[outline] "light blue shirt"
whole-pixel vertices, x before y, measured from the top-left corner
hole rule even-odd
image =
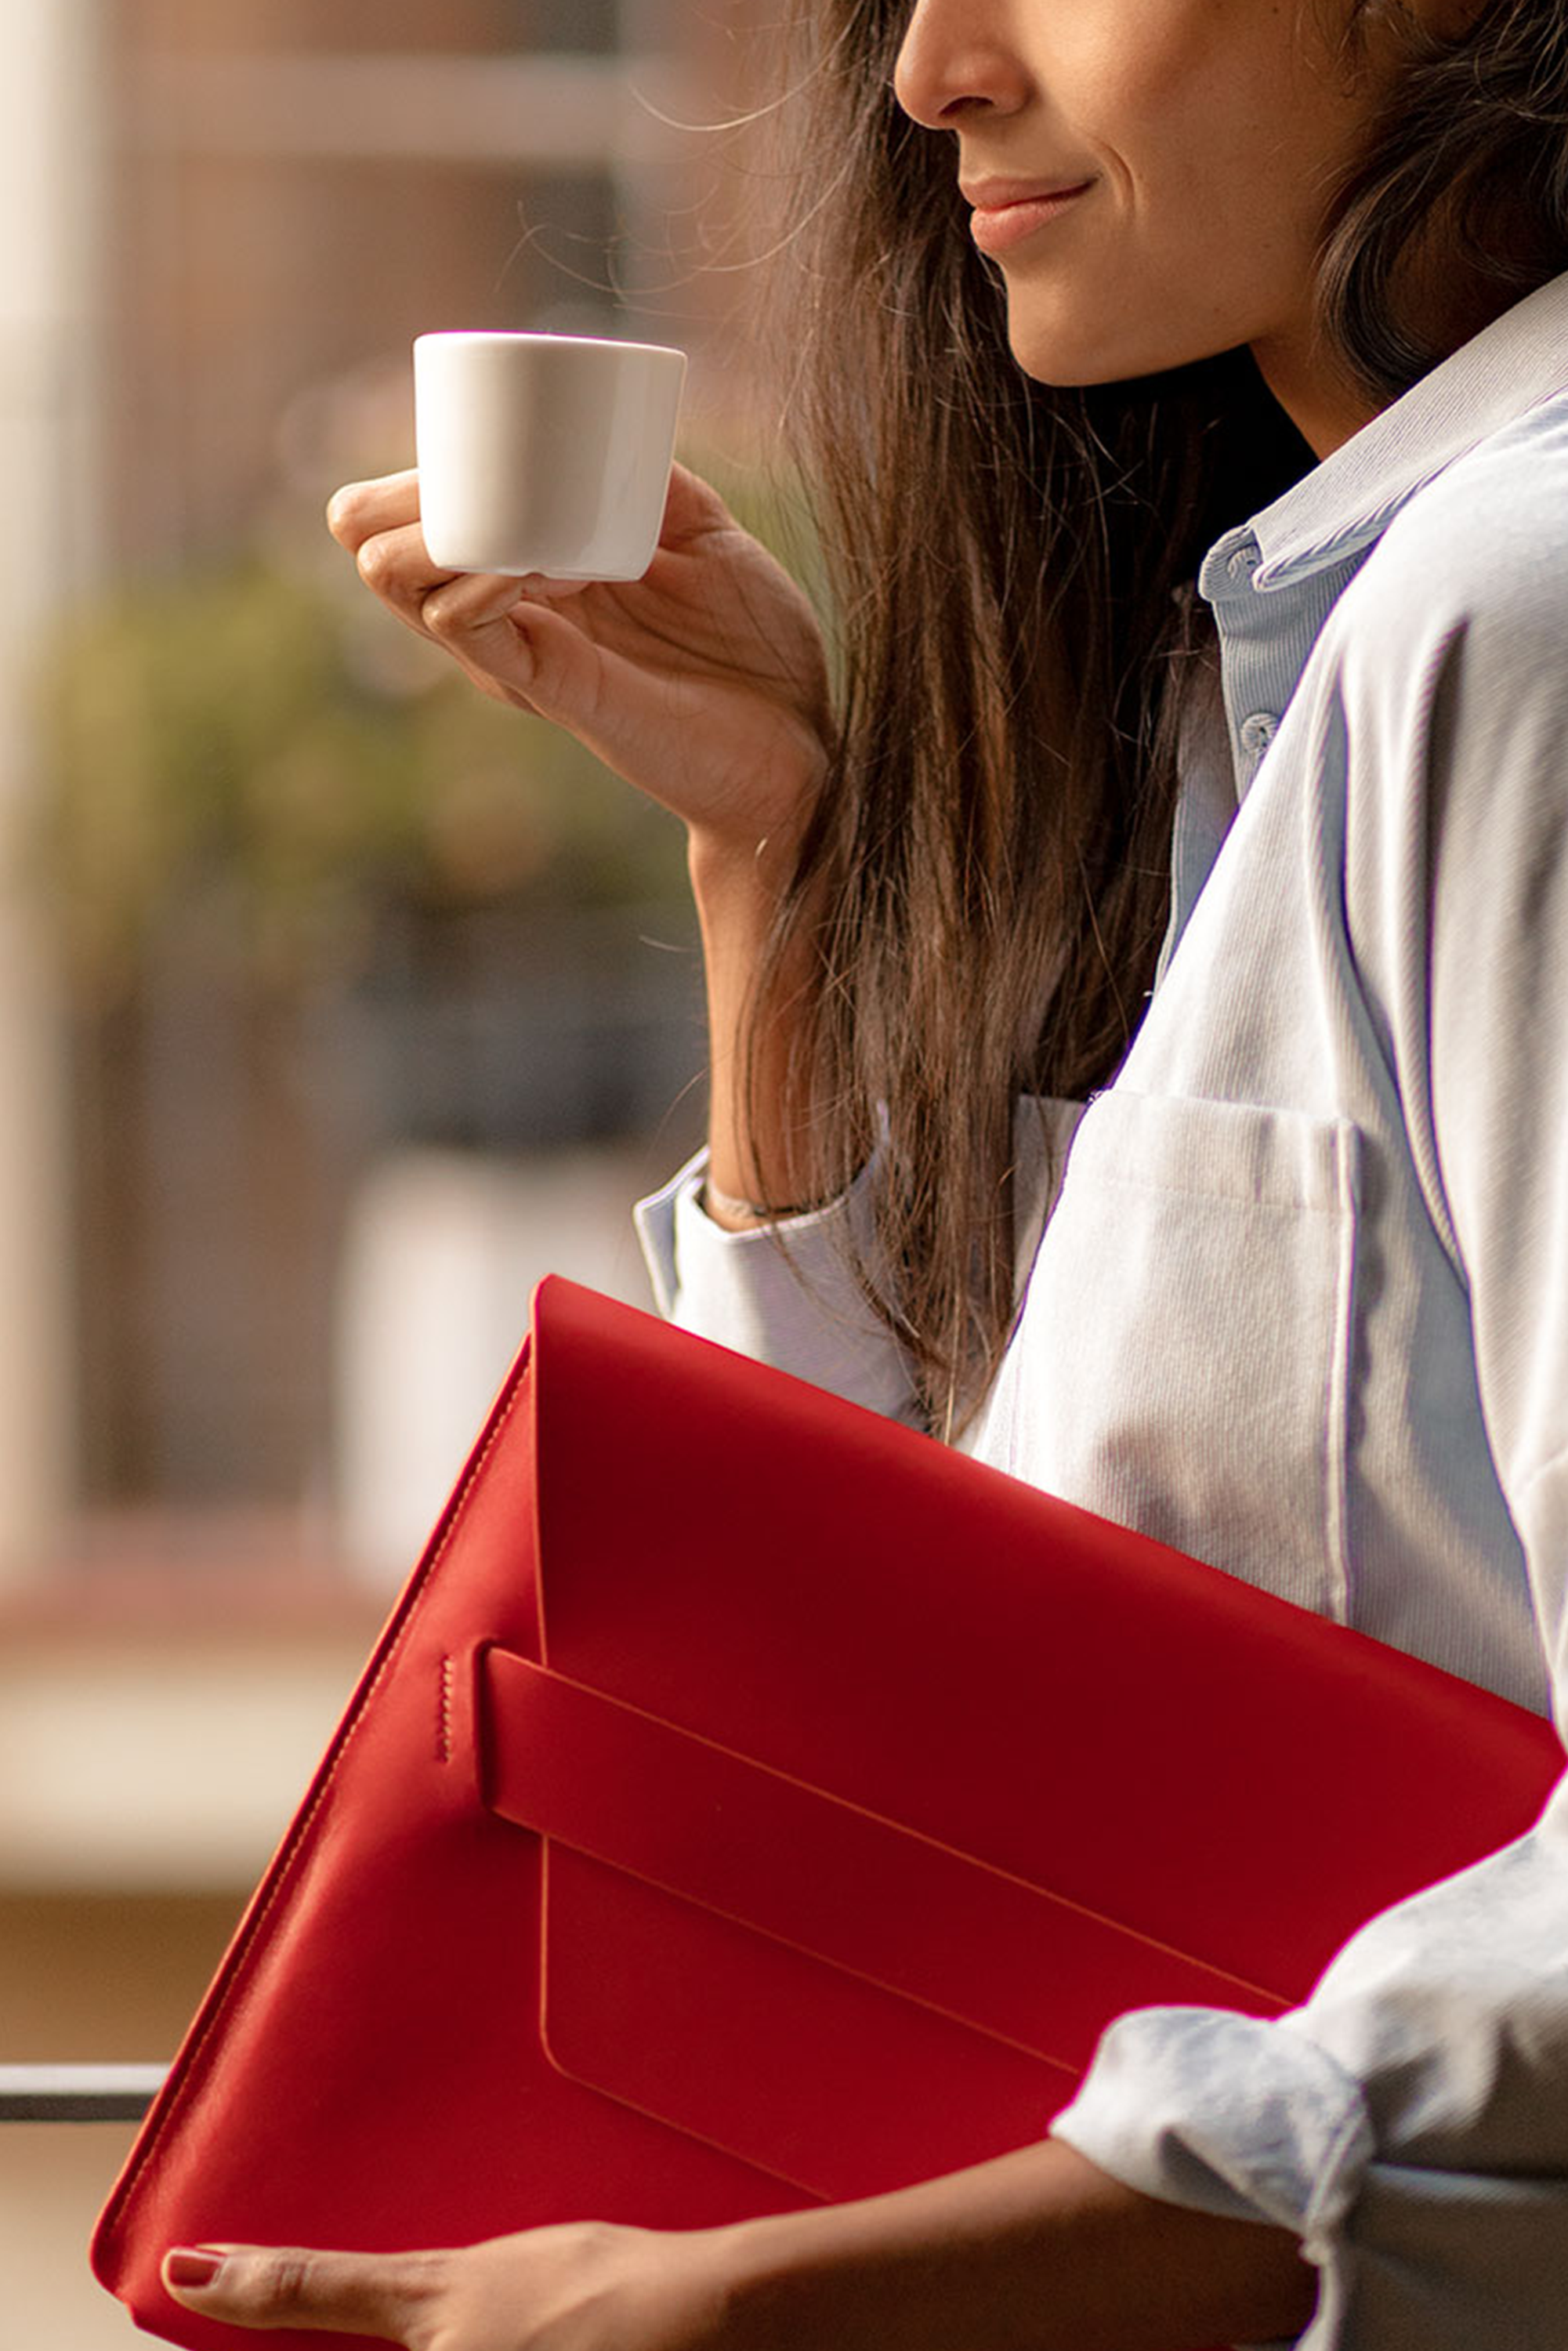
[[[1207,558],[1199,584],[1219,628],[1224,713],[1190,729],[1173,862],[1172,929],[1152,1006],[1117,1080],[1082,1113],[1048,1106],[1059,1136],[1076,1127],[1007,1358],[971,1443],[983,1458],[1536,1708],[1568,1720],[1568,278],[1521,303]],[[1562,2351],[1568,2339],[1568,1800],[1561,1792],[1532,1835],[1363,1928],[1301,2011],[1273,2024],[1192,2009],[1140,2011],[1113,2025],[1059,2132],[1105,2168],[1157,2196],[1293,2229],[1322,2275],[1310,2351]],[[910,1409],[903,1363],[838,1270],[835,1238],[856,1196],[792,1228],[794,1270],[765,1234],[724,1235],[706,1221],[692,1169],[639,1212],[663,1303],[683,1322],[891,1413]]]

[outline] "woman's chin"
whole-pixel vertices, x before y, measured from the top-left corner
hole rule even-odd
[[[1124,306],[1124,319],[1107,329],[1105,316],[1118,306],[1102,302],[1093,319],[1043,310],[1021,287],[1009,300],[1009,342],[1014,358],[1022,371],[1042,385],[1062,390],[1138,381],[1217,356],[1248,340],[1244,329],[1228,335],[1218,325],[1196,323],[1186,334],[1166,316],[1154,328],[1139,323],[1131,306]]]

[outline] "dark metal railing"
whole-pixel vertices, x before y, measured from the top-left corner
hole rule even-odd
[[[99,2122],[141,2120],[162,2084],[166,2070],[161,2065],[111,2064],[80,2065],[0,2065],[0,2124],[35,2122]]]

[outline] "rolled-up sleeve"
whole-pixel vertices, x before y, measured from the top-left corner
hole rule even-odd
[[[1289,2228],[1322,2275],[1318,2306],[1302,2351],[1561,2351],[1568,2301],[1568,1830],[1560,1799],[1529,1838],[1375,1919],[1341,1954],[1303,2008],[1273,2023],[1197,2009],[1137,2011],[1111,2027],[1078,2097],[1054,2131],[1127,2184],[1186,2206]]]

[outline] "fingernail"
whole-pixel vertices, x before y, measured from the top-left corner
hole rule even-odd
[[[170,2252],[165,2258],[164,2273],[168,2284],[186,2288],[202,2288],[213,2283],[223,2265],[223,2257],[217,2253],[188,2249],[179,2249]]]

